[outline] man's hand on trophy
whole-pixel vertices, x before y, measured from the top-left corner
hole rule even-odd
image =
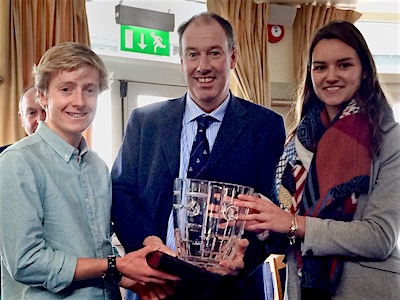
[[[243,259],[248,245],[249,245],[249,241],[246,239],[241,239],[238,243],[235,249],[235,253],[233,259],[230,261],[226,260],[222,260],[219,264],[222,268],[207,268],[207,270],[220,275],[237,275],[240,270],[244,267],[244,263]]]
[[[170,248],[164,244],[162,240],[157,236],[147,236],[143,242],[144,247],[145,246],[153,244],[161,246],[160,247],[158,250],[167,254],[171,256],[176,257],[177,256],[175,252]]]

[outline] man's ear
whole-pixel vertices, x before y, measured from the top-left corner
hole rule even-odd
[[[230,58],[231,56],[231,63],[230,68],[233,69],[234,69],[237,63],[238,55],[238,49],[235,47],[232,51]]]

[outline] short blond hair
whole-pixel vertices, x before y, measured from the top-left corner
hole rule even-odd
[[[33,67],[33,73],[35,80],[35,86],[39,91],[46,93],[48,89],[50,79],[54,73],[59,73],[62,71],[70,71],[79,69],[86,66],[90,66],[99,71],[99,93],[109,88],[109,78],[107,70],[101,58],[87,46],[85,45],[73,42],[64,42],[56,45],[46,51],[37,65]]]

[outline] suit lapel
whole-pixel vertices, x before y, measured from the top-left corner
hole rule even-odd
[[[227,109],[210,156],[208,164],[202,174],[206,173],[209,169],[213,168],[226,153],[228,151],[232,148],[237,139],[246,125],[248,121],[244,117],[247,111],[240,103],[238,99],[232,95],[231,99],[227,107]]]
[[[162,141],[161,146],[164,152],[166,161],[170,170],[172,176],[176,178],[179,173],[180,154],[180,142],[182,127],[182,122],[185,105],[185,100],[186,94],[178,100],[172,100],[169,108],[163,111],[162,116],[159,117],[165,118],[159,123],[164,127],[161,128],[163,140]]]

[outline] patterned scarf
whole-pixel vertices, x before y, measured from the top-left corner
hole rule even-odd
[[[368,193],[371,160],[369,148],[370,142],[370,127],[367,120],[359,112],[359,108],[355,100],[351,100],[339,116],[330,122],[323,104],[314,107],[301,121],[294,136],[287,145],[280,159],[276,174],[275,196],[279,204],[293,213],[306,216],[344,221],[352,221],[357,204],[357,196]],[[342,273],[343,265],[343,260],[337,256],[327,257],[301,256],[299,243],[296,243],[302,287],[317,289],[330,293],[334,296]]]

